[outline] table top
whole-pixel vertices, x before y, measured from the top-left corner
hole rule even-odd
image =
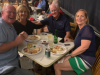
[[[40,10],[42,9],[37,7],[31,6],[31,7],[32,10],[37,9],[35,10]]]
[[[50,66],[58,60],[65,55],[67,54],[65,53],[67,53],[74,47],[74,43],[72,42],[66,42],[66,45],[67,44],[71,44],[68,46],[64,46],[68,49],[67,50],[64,54],[60,55],[55,55],[51,53],[51,54],[50,58],[45,57],[45,49],[44,49],[39,53],[35,55],[28,55],[23,53],[25,55],[31,59],[32,60],[36,62],[42,66],[45,67],[49,67]],[[25,40],[23,43],[18,46],[18,50],[22,53],[22,50],[26,45],[27,43]],[[64,45],[65,43],[62,43],[58,42],[59,45]],[[61,38],[58,38],[58,40],[61,40]]]

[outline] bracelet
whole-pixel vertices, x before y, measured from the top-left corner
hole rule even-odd
[[[70,53],[69,55],[72,57],[72,55]]]

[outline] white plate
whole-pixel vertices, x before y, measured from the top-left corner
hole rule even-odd
[[[40,36],[36,35],[29,35],[27,39],[24,39],[28,42],[33,42],[33,40],[38,40],[36,41],[40,40]],[[29,37],[33,37],[31,36],[35,36],[39,38],[33,38],[35,39]]]
[[[31,55],[35,55],[41,52],[42,50],[42,45],[35,45],[36,44],[32,45],[33,47],[29,49],[33,49],[34,47],[35,46],[35,48],[40,47],[41,48],[40,51],[39,51],[36,53],[31,54],[24,51],[25,48],[27,48],[27,46],[22,49],[22,51],[24,54]]]
[[[65,46],[55,44],[54,43],[53,48],[57,46],[63,47],[64,50],[62,51],[56,51],[55,49],[56,53],[51,52],[52,54],[59,55],[66,53],[67,50]]]

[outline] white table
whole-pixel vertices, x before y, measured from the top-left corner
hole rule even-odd
[[[39,10],[40,10],[42,9],[37,7],[31,6],[31,8],[34,12],[34,9]]]
[[[73,42],[65,42],[71,45],[70,46],[66,46],[66,47],[68,49],[65,54],[62,54],[62,55],[54,55],[51,53],[51,57],[50,58],[45,57],[45,49],[42,50],[42,52],[39,53],[39,54],[36,54],[36,55],[26,55],[26,54],[23,54],[25,55],[42,66],[44,67],[48,67],[52,65],[54,63],[65,55],[66,55],[66,53],[68,53],[74,47],[74,43]],[[18,46],[18,49],[22,53],[21,51],[22,51],[22,49],[26,46],[26,42],[25,41],[22,44]],[[64,45],[64,43],[60,43],[59,41],[58,44],[60,44],[60,45]],[[61,38],[58,38],[58,40],[60,40]],[[44,57],[43,57],[44,56]],[[43,59],[42,58],[43,58]],[[41,59],[42,59],[42,60]]]

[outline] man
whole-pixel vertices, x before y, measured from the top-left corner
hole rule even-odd
[[[22,69],[19,68],[19,58],[17,45],[21,44],[23,41],[23,40],[27,38],[27,34],[25,32],[21,32],[17,37],[17,35],[13,26],[12,25],[13,21],[14,22],[16,18],[16,11],[15,7],[14,7],[11,5],[5,5],[3,8],[3,10],[1,12],[2,17],[0,19],[0,75],[34,75],[34,73],[30,71]]]
[[[43,24],[48,25],[47,29],[48,28],[47,32],[48,31],[54,34],[55,33],[55,29],[57,29],[58,35],[60,37],[66,39],[64,38],[69,38],[70,34],[70,25],[68,19],[63,15],[59,13],[59,9],[60,9],[59,5],[55,3],[56,4],[51,4],[50,9],[50,10],[52,14],[53,15],[41,21],[34,21],[35,24],[42,25]],[[45,31],[45,30],[44,29],[44,31]]]

